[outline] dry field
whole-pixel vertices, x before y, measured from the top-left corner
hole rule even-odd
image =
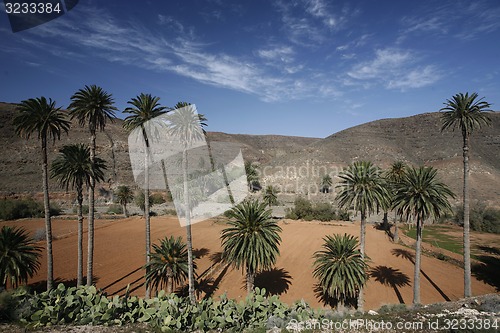
[[[326,223],[283,220],[279,224],[283,228],[280,255],[275,269],[260,274],[256,279],[256,284],[265,288],[275,294],[280,294],[282,300],[288,303],[303,299],[316,308],[324,306],[314,292],[316,281],[312,275],[313,253],[321,248],[322,239],[326,234],[345,233],[359,236],[359,223]],[[145,237],[144,218],[135,216],[125,219],[96,221],[94,271],[98,288],[102,288],[109,294],[123,294],[128,283],[136,296],[144,294],[142,265],[145,261]],[[367,229],[366,250],[370,259],[371,277],[365,290],[365,309],[376,309],[385,304],[403,303],[411,305],[412,297],[413,264],[411,260],[412,250],[392,243],[384,232],[369,225]],[[243,272],[217,263],[221,249],[220,233],[224,226],[214,221],[206,221],[193,225],[193,245],[197,258],[197,273],[202,281],[200,297],[210,294],[215,296],[225,293],[232,298],[245,297]],[[447,262],[424,256],[422,260],[421,299],[424,304],[460,299],[463,294],[463,270]],[[76,277],[77,235],[77,224],[76,220],[53,219],[54,274],[58,281],[74,281]],[[185,229],[181,227],[175,217],[158,216],[151,219],[152,242],[170,235],[185,237]],[[4,225],[21,225],[34,234],[43,227],[43,219],[25,219],[0,223],[0,227]],[[496,292],[496,288],[473,278],[473,295],[479,295]],[[44,256],[39,274],[29,282],[35,283],[44,281],[46,273],[46,260]],[[487,245],[498,241],[498,235],[481,235]]]

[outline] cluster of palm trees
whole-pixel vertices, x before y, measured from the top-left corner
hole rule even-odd
[[[315,262],[314,276],[318,278],[323,294],[341,301],[358,296],[358,309],[363,309],[363,288],[368,278],[365,248],[366,217],[380,210],[386,211],[393,210],[402,220],[415,219],[417,228],[414,285],[414,303],[420,303],[419,283],[422,225],[427,219],[439,217],[451,209],[448,198],[455,196],[448,187],[438,180],[436,169],[424,166],[414,167],[396,161],[386,173],[368,161],[356,161],[340,172],[339,192],[336,198],[339,207],[360,212],[361,222],[359,250],[357,238],[345,235],[327,236],[322,249],[314,254]],[[83,217],[82,213],[83,187],[87,187],[89,195],[87,285],[92,285],[94,231],[94,191],[96,182],[102,181],[106,166],[103,160],[96,156],[96,135],[98,130],[104,131],[107,122],[115,118],[112,96],[97,86],[86,86],[72,96],[68,115],[56,107],[55,102],[44,97],[22,101],[14,121],[17,134],[28,138],[36,132],[42,146],[42,177],[44,197],[48,267],[47,288],[51,290],[53,281],[50,208],[48,186],[47,139],[58,140],[63,132],[68,133],[71,123],[68,117],[76,119],[81,126],[88,126],[90,134],[90,146],[79,144],[63,147],[51,168],[51,174],[63,187],[76,189],[78,206],[78,284],[83,284]],[[196,267],[193,254],[187,185],[187,157],[188,143],[205,137],[206,117],[193,113],[171,113],[169,131],[187,145],[183,147],[184,195],[186,210],[187,245],[179,238],[167,238],[154,246],[151,254],[148,173],[149,147],[154,137],[149,137],[145,125],[150,121],[173,110],[159,105],[159,98],[142,93],[128,102],[131,106],[123,112],[130,114],[124,121],[124,128],[129,131],[140,130],[145,144],[145,178],[146,298],[150,295],[150,288],[161,288],[165,285],[169,291],[187,277],[189,284],[189,297],[194,303],[194,271]],[[271,210],[265,207],[277,204],[276,188],[268,186],[264,193],[264,201],[246,200],[232,208],[228,213],[229,221],[221,236],[223,259],[237,268],[245,268],[247,291],[253,290],[255,275],[259,270],[271,268],[279,257],[280,227],[271,217]],[[456,95],[445,103],[442,130],[457,127],[462,131],[464,164],[464,246],[465,296],[470,296],[470,265],[468,185],[469,137],[473,130],[489,123],[489,118],[484,113],[491,106],[474,94]],[[131,200],[132,194],[127,186],[122,186],[115,191],[127,216],[126,204]],[[258,174],[254,166],[247,162],[246,167],[250,190],[258,181]],[[332,178],[324,178],[321,186],[327,192],[332,184]],[[173,108],[177,109],[190,105],[182,101]]]

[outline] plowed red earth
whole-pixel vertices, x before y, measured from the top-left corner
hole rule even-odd
[[[312,274],[313,252],[320,250],[325,234],[346,233],[359,236],[359,223],[339,223],[303,222],[286,220],[279,223],[282,228],[280,254],[274,270],[262,274],[255,279],[257,284],[280,296],[282,300],[288,303],[303,299],[315,308],[324,306],[314,292],[316,281]],[[144,272],[141,268],[145,261],[145,230],[143,218],[135,216],[125,219],[96,221],[95,240],[94,274],[97,280],[97,287],[102,288],[109,294],[123,294],[128,284],[135,295],[144,295],[143,276]],[[412,288],[414,265],[408,258],[414,251],[408,248],[393,244],[384,233],[368,225],[366,237],[366,250],[373,273],[365,289],[365,309],[376,309],[385,304],[405,303],[411,305],[413,294]],[[225,225],[206,221],[192,225],[193,246],[199,259],[197,273],[208,281],[204,286],[206,292],[215,289],[213,296],[225,293],[232,298],[240,298],[246,295],[243,271],[214,264],[217,254],[221,251],[220,234]],[[422,256],[421,301],[425,304],[460,299],[463,295],[463,271],[458,267],[444,261]],[[77,264],[77,222],[73,220],[53,219],[54,277],[60,281],[76,280]],[[160,216],[151,218],[151,238],[153,243],[169,235],[186,237],[185,228],[181,227],[175,217]],[[0,227],[4,225],[21,225],[33,233],[44,227],[44,219],[26,219],[1,223]],[[496,288],[473,278],[472,286],[474,295],[494,293]],[[41,268],[30,284],[46,280],[46,259],[44,254]],[[84,246],[86,250],[86,231]],[[203,291],[198,297],[204,297]],[[39,245],[44,246],[43,240]]]

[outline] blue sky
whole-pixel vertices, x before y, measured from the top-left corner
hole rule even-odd
[[[208,119],[208,130],[250,134],[275,134],[324,137],[346,128],[377,119],[400,117],[439,110],[447,99],[459,92],[477,92],[498,111],[500,102],[500,1],[422,0],[416,1],[390,1],[264,0],[242,1],[218,0],[201,1],[185,0],[115,1],[81,0],[75,8],[58,19],[22,32],[12,33],[6,13],[0,13],[0,101],[15,102],[42,95],[56,100],[59,106],[66,107],[72,94],[87,84],[96,84],[113,94],[118,108],[123,111],[129,100],[142,92],[159,96],[163,105],[171,106],[180,101],[192,102]]]

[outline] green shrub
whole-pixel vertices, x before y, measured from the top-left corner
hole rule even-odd
[[[82,214],[88,214],[89,212],[89,206],[87,205],[82,205]],[[72,211],[73,211],[74,214],[77,214],[77,208],[78,207],[74,206]],[[95,212],[95,209],[94,210]]]
[[[123,213],[122,206],[118,204],[114,204],[110,205],[107,211],[107,214],[121,214]]]
[[[14,311],[17,307],[17,300],[16,298],[12,296],[12,291],[3,291],[1,292],[0,293],[0,322],[7,322],[14,321],[15,319],[15,313]]]
[[[0,219],[5,220],[11,220],[23,218],[37,218],[44,217],[44,207],[43,203],[36,201],[30,197],[26,199],[6,199],[0,200]],[[60,215],[61,210],[57,204],[52,203],[50,209],[50,215],[53,216]]]
[[[151,204],[156,205],[161,204],[166,202],[163,195],[160,193],[154,193],[150,195]]]
[[[495,233],[500,234],[500,210],[492,207],[488,207],[482,203],[475,203],[471,204],[469,217],[470,225],[471,230],[482,232]],[[462,226],[463,226],[463,206],[460,205],[455,209],[454,222]]]
[[[176,216],[177,214],[176,210],[174,209],[167,209],[164,211],[164,215],[171,215]]]
[[[327,221],[336,220],[349,221],[349,215],[348,211],[340,210],[337,213],[331,204],[323,202],[317,203],[313,206],[311,202],[304,198],[298,197],[294,202],[294,208],[291,209],[289,208],[285,210],[285,218],[292,219],[302,219],[307,221],[314,220]]]

